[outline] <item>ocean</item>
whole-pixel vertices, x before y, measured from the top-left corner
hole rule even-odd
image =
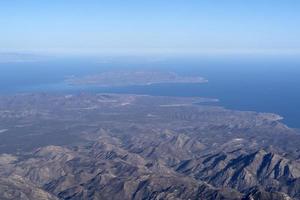
[[[154,57],[132,57],[66,58],[52,59],[40,61],[22,62],[0,62],[0,94],[4,95],[7,94],[39,92],[60,92],[64,93],[89,92],[122,93],[172,96],[195,96],[215,98],[219,99],[218,105],[222,106],[229,109],[276,113],[284,117],[283,122],[289,126],[295,128],[300,128],[300,59],[296,56],[206,56]],[[173,71],[181,75],[194,75],[201,76],[208,79],[208,83],[198,84],[160,84],[141,86],[102,88],[94,86],[70,86],[64,83],[65,78],[71,76],[81,76],[88,75],[110,70],[127,70],[125,69]]]

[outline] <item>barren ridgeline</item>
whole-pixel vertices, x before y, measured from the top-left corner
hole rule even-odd
[[[297,133],[280,122],[280,117],[274,114],[236,111],[228,110],[221,107],[205,105],[211,99],[197,98],[155,97],[143,95],[85,94],[74,95],[26,94],[25,95],[5,96],[0,98],[1,141],[0,172],[1,199],[16,199],[25,197],[29,199],[185,199],[280,199],[299,198],[299,184],[300,170],[299,155],[300,137]]]

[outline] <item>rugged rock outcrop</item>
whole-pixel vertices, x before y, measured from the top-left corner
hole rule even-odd
[[[300,199],[300,134],[279,122],[280,117],[273,114],[233,111],[214,106],[199,105],[200,98],[179,98],[124,95],[89,95],[85,94],[64,96],[62,95],[25,95],[21,97],[4,97],[0,99],[0,130],[8,130],[0,136],[0,195],[0,199],[68,199],[72,200],[87,199],[96,200],[101,199],[192,199],[260,199],[264,200],[273,199],[277,200]]]

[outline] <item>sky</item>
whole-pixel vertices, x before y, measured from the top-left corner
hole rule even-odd
[[[28,51],[65,53],[70,52],[88,53],[107,52],[139,53],[144,52],[183,52],[187,53],[200,52],[278,52],[287,53],[300,52],[300,0],[294,0],[182,0],[64,0],[0,0],[0,52]]]

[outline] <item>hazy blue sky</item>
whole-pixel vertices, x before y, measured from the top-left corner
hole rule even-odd
[[[267,50],[292,52],[300,50],[300,0],[294,0],[157,0],[109,0],[105,1],[97,0],[5,0],[0,0],[0,47],[0,51],[27,50],[63,51],[101,52],[108,51],[122,51],[126,52],[133,51],[143,52],[150,51],[180,51],[184,52],[203,51],[221,51],[225,50],[236,51],[263,51]]]

